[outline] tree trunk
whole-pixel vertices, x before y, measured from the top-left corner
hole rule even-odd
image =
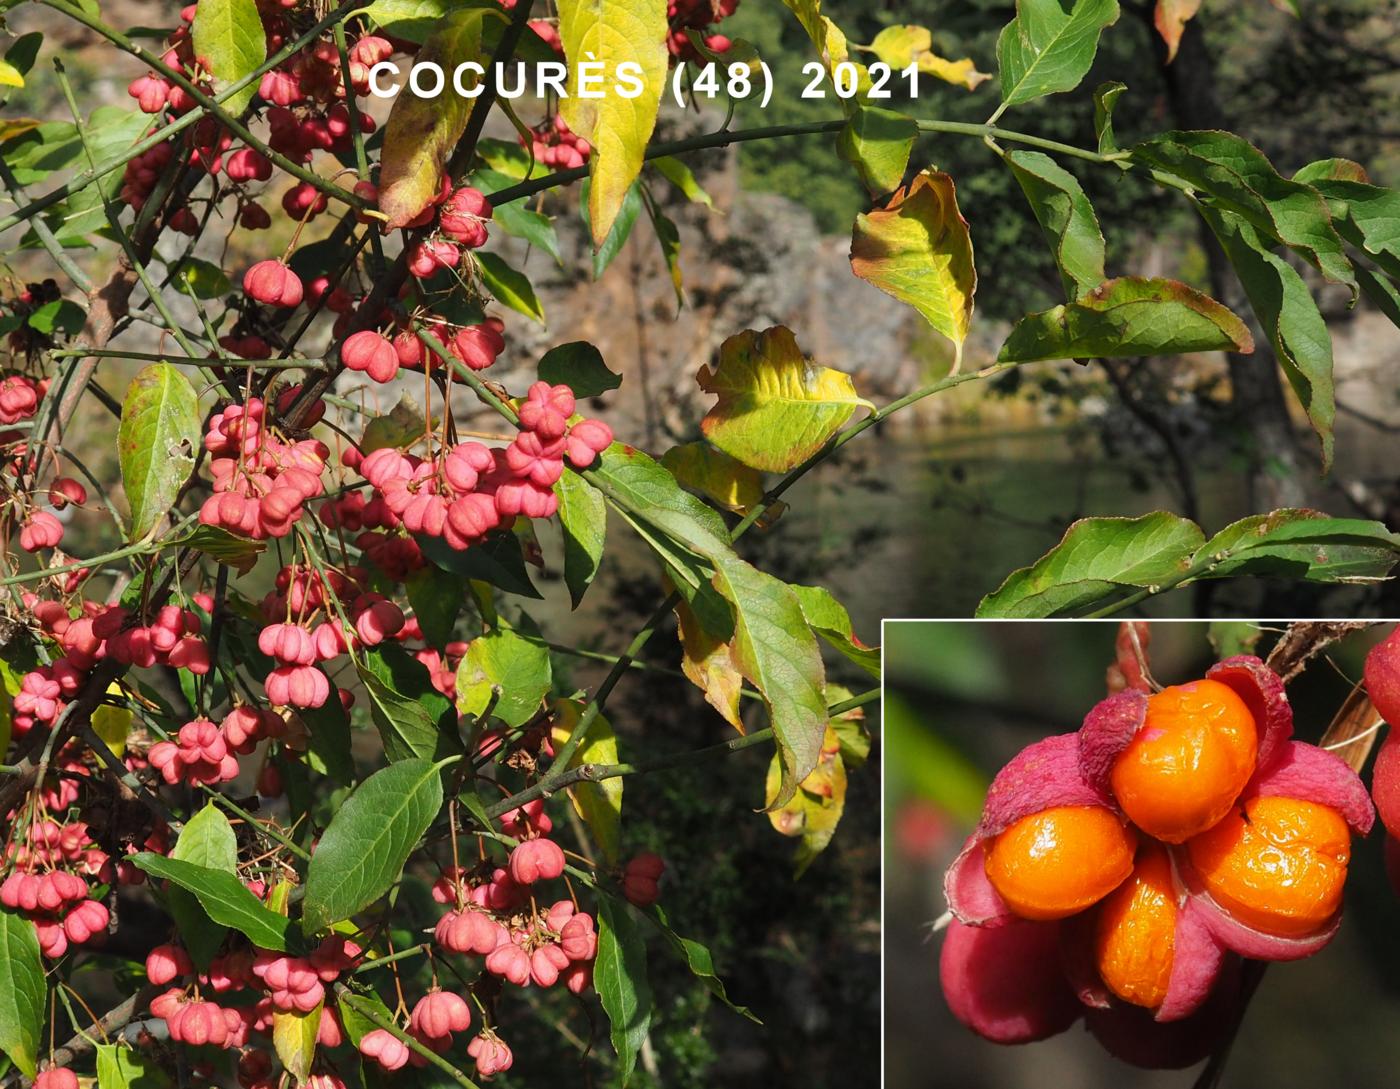
[[[1306,470],[1293,422],[1289,416],[1277,360],[1271,346],[1250,307],[1229,260],[1209,228],[1202,221],[1199,233],[1208,258],[1213,295],[1246,321],[1256,344],[1253,355],[1226,354],[1232,392],[1231,415],[1234,427],[1233,442],[1247,461],[1248,504],[1256,511],[1307,505]],[[1149,31],[1161,62],[1169,103],[1176,126],[1183,129],[1230,129],[1215,91],[1215,72],[1198,19],[1187,23],[1175,60],[1167,65],[1164,42],[1150,27]]]

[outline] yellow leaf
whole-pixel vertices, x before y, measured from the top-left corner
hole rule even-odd
[[[696,378],[701,389],[719,398],[701,422],[702,431],[715,446],[756,470],[786,472],[817,452],[844,424],[858,406],[874,407],[857,395],[850,375],[815,363],[804,357],[791,330],[780,326],[762,332],[744,331],[724,341],[716,368],[702,367]]]
[[[846,36],[832,20],[822,14],[820,0],[784,0],[785,4],[792,10],[816,47],[829,76],[835,78],[837,66],[849,62],[855,70],[857,95],[840,99],[846,114],[852,113],[858,105],[858,100],[866,95],[872,87],[867,67],[851,60]]]
[[[621,775],[596,782],[581,782],[568,788],[569,797],[580,818],[586,822],[606,861],[613,863],[619,860],[621,815],[624,781]],[[619,760],[617,739],[609,722],[599,714],[590,725],[583,743],[575,753],[569,764],[571,768],[586,764],[616,764]],[[552,734],[556,745],[562,744],[578,723],[582,709],[577,700],[561,699],[553,703],[554,719]]]
[[[560,39],[570,68],[566,95],[559,107],[568,127],[593,145],[589,210],[594,242],[600,245],[607,238],[628,191],[642,170],[646,145],[653,131],[669,68],[667,0],[560,0],[558,6]],[[597,97],[581,97],[580,91],[598,92]],[[623,91],[630,93],[640,85],[635,97],[624,97]]]
[[[918,310],[933,327],[953,341],[958,363],[972,317],[976,278],[971,241],[967,225],[958,208],[954,183],[948,174],[929,169],[916,177],[909,187],[896,193],[885,208],[858,216],[852,243],[851,261],[854,274]]]
[[[450,85],[455,68],[471,60],[484,65],[487,59],[482,46],[483,21],[489,10],[476,7],[454,13],[439,24],[416,55],[415,64],[437,63],[449,82],[435,98],[419,97],[406,81],[395,98],[385,129],[379,189],[379,206],[390,228],[401,228],[418,216],[439,191],[443,167],[466,126],[474,100],[466,98]],[[475,86],[478,77],[468,71],[462,76],[465,89]]]
[[[273,1012],[273,1040],[275,1049],[283,1065],[299,1085],[308,1080],[316,1049],[317,1037],[323,1005],[318,1005],[309,1013],[289,1012]]]
[[[744,733],[744,724],[739,713],[740,693],[743,678],[733,657],[731,644],[717,640],[707,632],[687,604],[680,600],[675,609],[678,622],[678,632],[683,650],[682,671],[702,692],[706,701],[740,732]]]
[[[24,86],[23,75],[12,65],[0,59],[0,86],[20,88]]]
[[[842,817],[847,790],[847,773],[837,732],[828,725],[818,766],[803,780],[798,792],[783,807],[768,810],[769,821],[780,834],[801,839],[795,858],[796,876],[800,876],[816,857],[830,842]],[[769,767],[766,783],[766,795],[769,806],[777,797],[781,782],[781,767],[776,755]]]
[[[104,741],[113,754],[119,757],[123,755],[133,715],[131,709],[103,704],[94,710],[91,717],[91,724],[95,733]],[[108,688],[108,695],[123,696],[123,689],[114,681]]]
[[[18,136],[37,128],[43,122],[33,118],[17,118],[0,121],[0,143],[6,142]]]
[[[1201,0],[1157,0],[1154,15],[1154,24],[1167,47],[1167,62],[1170,63],[1175,58],[1186,23],[1195,16],[1200,7]]]
[[[707,443],[698,441],[672,447],[661,457],[661,462],[683,486],[707,496],[727,509],[739,513],[745,513],[763,498],[763,485],[760,473]]]
[[[991,78],[990,74],[979,72],[970,57],[953,62],[932,52],[932,32],[926,28],[914,25],[898,25],[885,28],[879,33],[871,44],[870,50],[894,70],[900,71],[916,63],[919,71],[933,76],[948,83],[973,90],[981,83]]]

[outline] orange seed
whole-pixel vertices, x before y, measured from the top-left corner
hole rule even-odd
[[[1143,725],[1117,759],[1110,776],[1113,793],[1132,822],[1149,835],[1166,842],[1181,843],[1213,826],[1227,813],[1254,772],[1257,753],[1257,725],[1243,700],[1230,687],[1210,679],[1167,688],[1149,698]]]
[[[1015,915],[1041,920],[1064,918],[1083,910],[1107,895],[1131,873],[1136,837],[1111,811],[1097,806],[1057,806],[1023,817],[985,845],[985,870],[992,885]]]
[[[1170,860],[1164,847],[1150,842],[1142,846],[1131,876],[1105,898],[1099,907],[1095,927],[1095,955],[1099,974],[1109,990],[1123,1001],[1154,1010],[1165,1000],[1173,963],[1177,914],[1177,905]]]
[[[1186,844],[1191,862],[1215,901],[1236,919],[1260,931],[1282,937],[1302,937],[1321,929],[1340,907],[1350,854],[1350,833],[1344,818],[1330,807],[1295,799],[1261,796],[1232,811],[1222,822]]]

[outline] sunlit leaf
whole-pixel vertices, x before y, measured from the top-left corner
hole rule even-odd
[[[441,773],[427,760],[413,759],[397,762],[373,774],[354,791],[335,814],[318,843],[308,867],[302,913],[303,932],[309,936],[353,915],[383,896],[398,879],[409,856],[442,806],[443,792]]]
[[[196,392],[188,380],[171,364],[160,362],[142,369],[130,383],[123,406],[117,441],[123,486],[132,513],[127,537],[136,542],[147,536],[167,513],[194,466],[194,452],[202,442],[202,426]]]
[[[1073,90],[1089,71],[1095,56],[1101,31],[1118,20],[1118,0],[1017,0],[1015,18],[1000,33],[997,44],[1001,93],[1004,106],[1016,105],[1050,94]]]
[[[668,32],[666,0],[560,0],[558,7],[560,39],[570,68],[566,95],[560,102],[561,112],[570,129],[590,142],[593,148],[590,166],[592,183],[589,194],[590,224],[595,245],[606,240],[630,187],[641,172],[646,146],[654,128],[670,61],[666,43]],[[601,97],[586,98],[579,95],[581,64],[598,65],[588,70],[601,76]],[[640,93],[626,98],[615,84],[630,74],[640,83]]]
[[[1186,23],[1196,15],[1201,5],[1201,0],[1156,0],[1154,15],[1154,25],[1167,47],[1167,63],[1175,59]]]
[[[599,781],[582,781],[567,788],[570,798],[578,814],[587,824],[606,861],[615,865],[619,859],[624,777],[615,776]],[[600,714],[594,717],[581,744],[569,762],[571,768],[587,764],[610,765],[618,763],[619,753],[617,738],[609,722]],[[575,700],[558,700],[553,705],[554,715],[553,738],[556,746],[562,745],[578,724],[581,716],[581,704]]]
[[[883,62],[896,71],[902,71],[915,63],[919,71],[970,91],[992,77],[988,74],[978,71],[973,60],[967,57],[953,62],[933,52],[932,32],[927,28],[914,25],[895,25],[884,28],[871,43],[871,50]]]
[[[216,91],[256,72],[266,58],[266,34],[255,0],[200,0],[191,29],[194,51],[201,59],[203,68],[214,76]],[[259,86],[254,80],[242,90],[222,103],[224,110],[235,116],[241,115]]]
[[[954,342],[959,359],[971,320],[976,283],[972,246],[967,225],[958,208],[953,180],[946,173],[927,169],[906,188],[895,193],[886,206],[858,216],[850,251],[854,274],[915,308],[934,328]]]
[[[552,681],[549,653],[547,649],[507,628],[497,628],[471,641],[458,667],[456,678],[456,707],[461,714],[479,717],[488,713],[510,727],[522,726],[537,714]]]
[[[672,473],[684,487],[701,493],[725,508],[740,513],[745,513],[761,501],[764,493],[763,482],[760,472],[704,441],[697,441],[672,447],[662,455],[661,464]]]
[[[387,122],[380,162],[379,209],[386,215],[389,227],[402,227],[415,218],[438,193],[445,162],[464,130],[474,102],[448,85],[436,98],[421,97],[406,83],[396,95]],[[487,60],[482,44],[483,26],[488,11],[480,7],[454,11],[436,24],[414,59],[417,64],[437,63],[450,78],[455,68],[471,60],[484,66]],[[463,85],[470,91],[478,77],[464,71]]]
[[[35,1075],[47,1001],[45,973],[34,925],[30,920],[7,910],[0,909],[0,1049],[21,1072],[31,1078]]]
[[[850,376],[805,358],[791,330],[780,326],[760,332],[748,330],[728,338],[721,347],[716,367],[703,366],[696,377],[701,389],[719,398],[701,421],[701,428],[710,443],[747,465],[763,471],[785,472],[815,454],[846,422],[858,406],[874,407],[858,396]]]
[[[1076,301],[1024,317],[1012,328],[997,357],[1002,362],[1099,357],[1128,357],[1221,350],[1240,353],[1253,352],[1253,340],[1246,325],[1224,305],[1176,280],[1125,277],[1109,280]]]
[[[1068,298],[1072,300],[1098,287],[1105,279],[1105,243],[1099,223],[1087,196],[1076,178],[1042,152],[1016,150],[1007,153],[1003,158],[1014,174],[1051,246]]]

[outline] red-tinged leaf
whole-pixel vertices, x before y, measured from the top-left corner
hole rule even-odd
[[[386,125],[380,168],[379,205],[391,228],[401,228],[418,216],[438,193],[444,165],[466,126],[474,102],[447,85],[436,98],[419,97],[406,82],[396,97]],[[415,64],[437,63],[451,80],[451,73],[467,60],[485,64],[482,36],[487,9],[477,8],[456,12],[439,24],[416,55]],[[463,83],[470,87],[471,74],[466,74]]]
[[[1186,23],[1196,15],[1201,5],[1201,0],[1157,0],[1154,16],[1154,25],[1167,47],[1167,63],[1173,61],[1177,53],[1179,45]]]

